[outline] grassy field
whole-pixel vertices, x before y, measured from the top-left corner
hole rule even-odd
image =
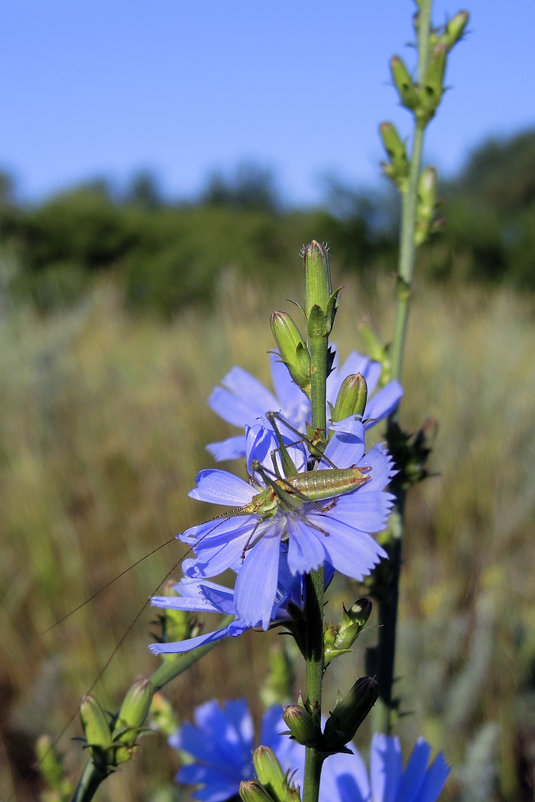
[[[284,298],[302,295],[297,280],[268,294],[238,282],[231,270],[221,277],[216,310],[208,314],[190,311],[168,325],[150,318],[126,316],[116,287],[101,282],[78,307],[42,319],[24,308],[6,308],[0,326],[2,383],[0,430],[1,631],[0,684],[3,705],[0,799],[36,799],[30,770],[31,744],[42,731],[56,737],[72,719],[79,701],[140,607],[183,553],[174,541],[50,631],[44,631],[137,559],[209,513],[186,496],[199,469],[212,465],[204,444],[231,434],[205,404],[211,389],[235,363],[269,381],[270,313],[275,308],[290,309]],[[533,558],[535,442],[533,431],[535,304],[503,291],[453,287],[419,287],[414,300],[404,382],[403,426],[413,432],[429,414],[440,421],[439,435],[431,462],[435,475],[410,494],[402,592],[398,688],[406,715],[399,732],[408,745],[420,732],[445,752],[454,769],[445,799],[467,802],[534,800],[535,775],[535,610],[533,604]],[[181,718],[187,719],[196,705],[211,697],[253,696],[266,671],[265,652],[278,636],[252,633],[216,649],[166,691]],[[157,735],[145,738],[139,757],[104,785],[98,798],[123,801],[173,798],[153,791],[170,783],[179,762]],[[342,358],[359,347],[358,322],[369,315],[387,340],[392,329],[393,287],[385,281],[373,293],[348,282],[334,333]],[[104,706],[115,709],[130,682],[158,666],[148,652],[151,613],[147,609],[125,641],[95,691]],[[362,666],[362,652],[375,639],[372,625],[360,640],[356,656],[341,659],[329,681],[328,704]],[[75,775],[85,760],[79,744],[68,739],[81,733],[75,721],[61,737],[68,767]],[[337,588],[347,602],[358,595],[358,588]],[[334,618],[339,602],[330,600]]]

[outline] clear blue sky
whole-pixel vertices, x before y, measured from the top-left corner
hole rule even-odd
[[[2,41],[0,51],[3,113],[0,166],[14,174],[21,197],[34,200],[79,181],[105,175],[123,186],[139,168],[152,170],[169,196],[184,197],[199,191],[211,169],[231,170],[240,160],[252,160],[275,171],[284,196],[293,202],[315,202],[322,194],[321,176],[329,172],[355,184],[377,185],[382,152],[377,133],[377,123],[390,118],[408,135],[409,113],[397,106],[396,96],[389,82],[388,58],[398,52],[412,65],[413,52],[404,45],[411,40],[413,0],[149,0],[0,0]],[[488,135],[507,135],[535,125],[534,0],[470,0],[465,7],[456,5],[457,0],[435,0],[434,23],[464,7],[471,13],[470,33],[451,55],[446,81],[451,88],[429,130],[427,155],[446,176],[459,168],[470,150]]]

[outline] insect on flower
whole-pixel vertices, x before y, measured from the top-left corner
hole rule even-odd
[[[261,621],[264,629],[268,627],[276,591],[282,542],[287,544],[288,567],[292,575],[307,573],[325,564],[359,581],[386,555],[371,534],[384,529],[393,498],[385,489],[394,471],[391,460],[382,446],[376,446],[366,453],[364,449],[364,427],[360,421],[349,419],[337,425],[315,471],[308,470],[308,455],[302,441],[285,444],[290,463],[281,455],[275,433],[260,423],[249,428],[247,435],[247,462],[253,485],[226,471],[214,469],[202,471],[197,475],[197,487],[189,493],[192,498],[232,507],[216,526],[212,519],[189,529],[178,537],[194,549],[195,557],[183,562],[185,575],[194,578],[213,577],[230,568],[238,574],[235,591],[236,608],[241,620],[252,626]],[[293,469],[282,471],[282,463],[293,465]]]

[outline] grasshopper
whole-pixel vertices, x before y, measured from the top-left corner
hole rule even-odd
[[[364,466],[360,468],[354,466],[344,469],[337,468],[314,443],[288,423],[279,413],[270,412],[266,416],[270,422],[279,446],[271,452],[273,471],[269,470],[256,459],[251,463],[252,473],[248,480],[259,490],[247,504],[230,510],[205,522],[215,521],[219,518],[227,520],[233,517],[254,515],[258,516],[258,520],[242,552],[242,561],[253,540],[258,527],[262,522],[285,510],[294,514],[303,519],[306,523],[328,537],[329,533],[305,517],[301,510],[304,503],[312,504],[319,512],[327,512],[335,506],[339,497],[354,490],[369,480],[370,467]],[[300,442],[307,442],[311,456],[308,465],[320,460],[328,463],[332,467],[298,472],[288,452],[289,447]],[[281,433],[279,424],[295,433],[299,439],[292,443],[285,441]],[[192,542],[192,549],[224,522],[222,521],[208,531],[203,533],[197,542],[193,544],[193,538],[188,538],[186,542]],[[330,503],[324,506],[318,502],[330,499]],[[254,478],[257,474],[261,477],[263,485]]]
[[[281,512],[294,514],[325,536],[329,536],[329,532],[307,518],[303,510],[303,505],[308,504],[321,513],[327,512],[336,505],[339,497],[365,484],[370,478],[370,468],[365,466],[340,469],[324,454],[321,447],[294,428],[277,413],[270,413],[268,417],[279,446],[271,451],[272,471],[256,460],[252,461],[250,481],[257,491],[248,503],[230,510],[205,522],[221,519],[228,520],[238,516],[258,516],[257,520],[243,549],[242,560],[250,547],[260,524]],[[305,462],[308,470],[299,472],[292,461],[288,450],[290,446],[306,442],[311,456]],[[91,692],[110,664],[118,649],[146,608],[146,602],[137,613],[133,622],[121,638],[87,692]],[[190,548],[183,558],[188,556],[199,544],[225,521],[221,520],[196,540],[192,534],[188,539]],[[293,443],[282,437],[278,423],[295,434],[298,439]],[[53,744],[57,744],[74,719],[75,713]],[[313,464],[329,464],[329,468],[309,469]],[[176,567],[176,563],[165,577],[168,578]],[[149,594],[154,595],[161,583]]]

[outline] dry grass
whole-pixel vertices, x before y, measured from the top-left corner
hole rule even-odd
[[[102,284],[77,308],[43,321],[26,310],[12,310],[0,325],[3,386],[0,421],[1,626],[3,635],[0,681],[6,710],[2,726],[3,737],[33,740],[42,731],[58,734],[139,607],[182,552],[175,543],[130,573],[49,633],[39,634],[138,558],[204,516],[204,510],[185,496],[198,470],[211,463],[203,445],[230,432],[204,404],[213,385],[236,362],[268,381],[269,313],[287,296],[299,297],[296,287],[277,288],[270,299],[241,284],[229,273],[221,278],[219,307],[209,316],[191,312],[169,324],[125,316],[113,285]],[[449,798],[473,802],[495,768],[501,795],[484,792],[484,800],[524,800],[519,758],[530,758],[535,731],[532,720],[535,649],[531,534],[535,517],[531,477],[535,470],[532,402],[535,395],[533,304],[506,293],[451,287],[423,289],[415,296],[404,381],[406,393],[401,416],[412,431],[430,414],[441,422],[433,463],[437,475],[413,492],[409,508],[402,595],[399,672],[404,708],[413,712],[400,727],[409,740],[422,731],[458,767]],[[195,705],[212,696],[254,695],[254,685],[265,677],[263,654],[270,636],[252,635],[215,649],[170,691],[181,716],[187,717]],[[370,313],[383,334],[391,331],[393,289],[386,283],[372,294],[348,283],[334,334],[342,357],[360,345],[357,320]],[[127,766],[102,789],[100,799],[145,800],[177,762],[155,738],[147,738],[136,766]],[[150,616],[147,611],[128,638],[97,688],[102,703],[114,709],[130,682],[158,665],[146,650]],[[345,657],[334,676],[343,687],[355,663]],[[0,798],[14,794],[4,758],[5,779]],[[80,751],[63,738],[71,764]],[[21,772],[27,775],[28,747],[21,750]]]

